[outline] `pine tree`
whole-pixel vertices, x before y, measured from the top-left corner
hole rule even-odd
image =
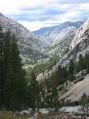
[[[75,69],[73,60],[71,60],[69,64],[68,71],[68,77],[70,81],[73,81],[74,79],[74,71]]]
[[[35,110],[36,106],[39,110],[39,91],[40,93],[39,89],[39,85],[36,79],[36,77],[34,73],[35,72],[31,72],[30,85],[29,86],[31,98],[30,101],[31,99],[31,106],[34,112]]]
[[[79,72],[80,70],[82,75],[83,74],[84,64],[84,59],[82,55],[80,53],[79,58],[79,63],[78,61],[79,68]]]
[[[1,105],[0,107],[4,107],[8,109],[19,109],[24,105],[26,86],[27,86],[27,82],[25,76],[25,71],[23,70],[20,56],[20,53],[18,49],[15,36],[10,33],[10,31],[8,31],[5,33],[1,32],[0,35],[0,99]]]
[[[89,71],[89,54],[87,52],[85,55],[85,64],[87,71],[88,73]]]
[[[52,91],[52,95],[53,107],[55,108],[55,112],[59,111],[58,110],[58,90],[55,88],[54,87]]]
[[[25,79],[26,74],[24,70],[22,69],[22,65],[20,55],[20,53],[18,49],[15,36],[13,34],[12,38],[11,47],[11,65],[12,71],[10,84],[12,81],[11,88],[12,86],[12,91],[14,91],[10,93],[14,93],[12,95],[12,103],[15,103],[12,105],[16,107],[17,108],[21,108],[19,107],[23,106],[23,102],[25,101],[25,97],[26,91],[25,92],[26,86],[26,82],[27,84],[26,79],[26,77]]]
[[[3,78],[4,74],[3,63],[4,58],[3,55],[3,39],[4,35],[3,37],[3,31],[1,27],[0,28],[0,107],[2,107],[4,103],[4,76]]]
[[[83,111],[88,111],[89,103],[89,98],[86,94],[85,92],[81,97],[80,102],[81,107],[82,106]]]

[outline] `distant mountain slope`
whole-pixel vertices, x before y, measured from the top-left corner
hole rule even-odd
[[[34,60],[39,60],[47,57],[42,53],[40,51],[42,47],[42,43],[43,44],[36,36],[32,34],[32,32],[28,30],[23,26],[17,22],[6,17],[2,14],[0,12],[0,26],[5,29],[8,30],[8,29],[13,33],[15,34],[17,39],[18,39],[18,45],[20,49],[21,53],[23,57],[28,58]]]
[[[81,25],[82,24],[84,23],[81,21],[74,22],[70,21],[69,22],[65,22],[60,24],[60,25],[50,27],[44,28],[42,28],[38,30],[33,32],[35,34],[39,36],[42,40],[43,41],[51,45],[57,44],[58,43],[62,41],[64,37],[65,39],[66,35],[65,37],[66,34],[68,35],[69,33],[65,33],[69,31],[67,30],[73,29],[75,33],[76,28],[77,30]],[[73,35],[73,30],[72,33]],[[71,34],[71,31],[70,32]]]
[[[84,23],[82,21],[78,21],[74,22],[70,21],[71,22],[65,22],[59,25],[51,27],[43,28],[34,32],[33,33],[39,36],[40,40],[47,44],[48,46],[47,48],[49,49],[45,49],[45,52],[50,55],[50,54],[55,56],[55,55],[59,57],[61,57],[65,51],[69,46],[73,38],[76,33],[77,29]]]
[[[42,28],[33,32],[35,35],[41,36],[48,32],[51,28],[52,27],[46,27]]]

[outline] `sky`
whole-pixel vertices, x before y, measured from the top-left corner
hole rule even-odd
[[[30,30],[34,31],[35,30],[39,29],[43,27],[47,27],[57,25],[63,22],[70,21],[83,20],[89,17],[89,0],[0,0],[0,12],[7,16],[8,17],[13,19],[17,21],[26,27]]]

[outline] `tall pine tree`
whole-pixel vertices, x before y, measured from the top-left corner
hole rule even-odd
[[[21,59],[20,57],[20,53],[18,49],[15,36],[10,33],[10,31],[8,31],[5,33],[4,34],[1,28],[0,37],[0,105],[1,109],[3,107],[9,109],[14,109],[12,110],[23,108],[21,107],[25,106],[25,100],[26,90],[27,82],[25,76],[26,74],[22,67]]]

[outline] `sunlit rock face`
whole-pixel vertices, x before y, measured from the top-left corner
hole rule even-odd
[[[69,47],[73,49],[84,37],[83,36],[85,35],[85,31],[86,31],[86,33],[89,28],[89,18],[78,30],[75,36],[70,45],[71,46]]]

